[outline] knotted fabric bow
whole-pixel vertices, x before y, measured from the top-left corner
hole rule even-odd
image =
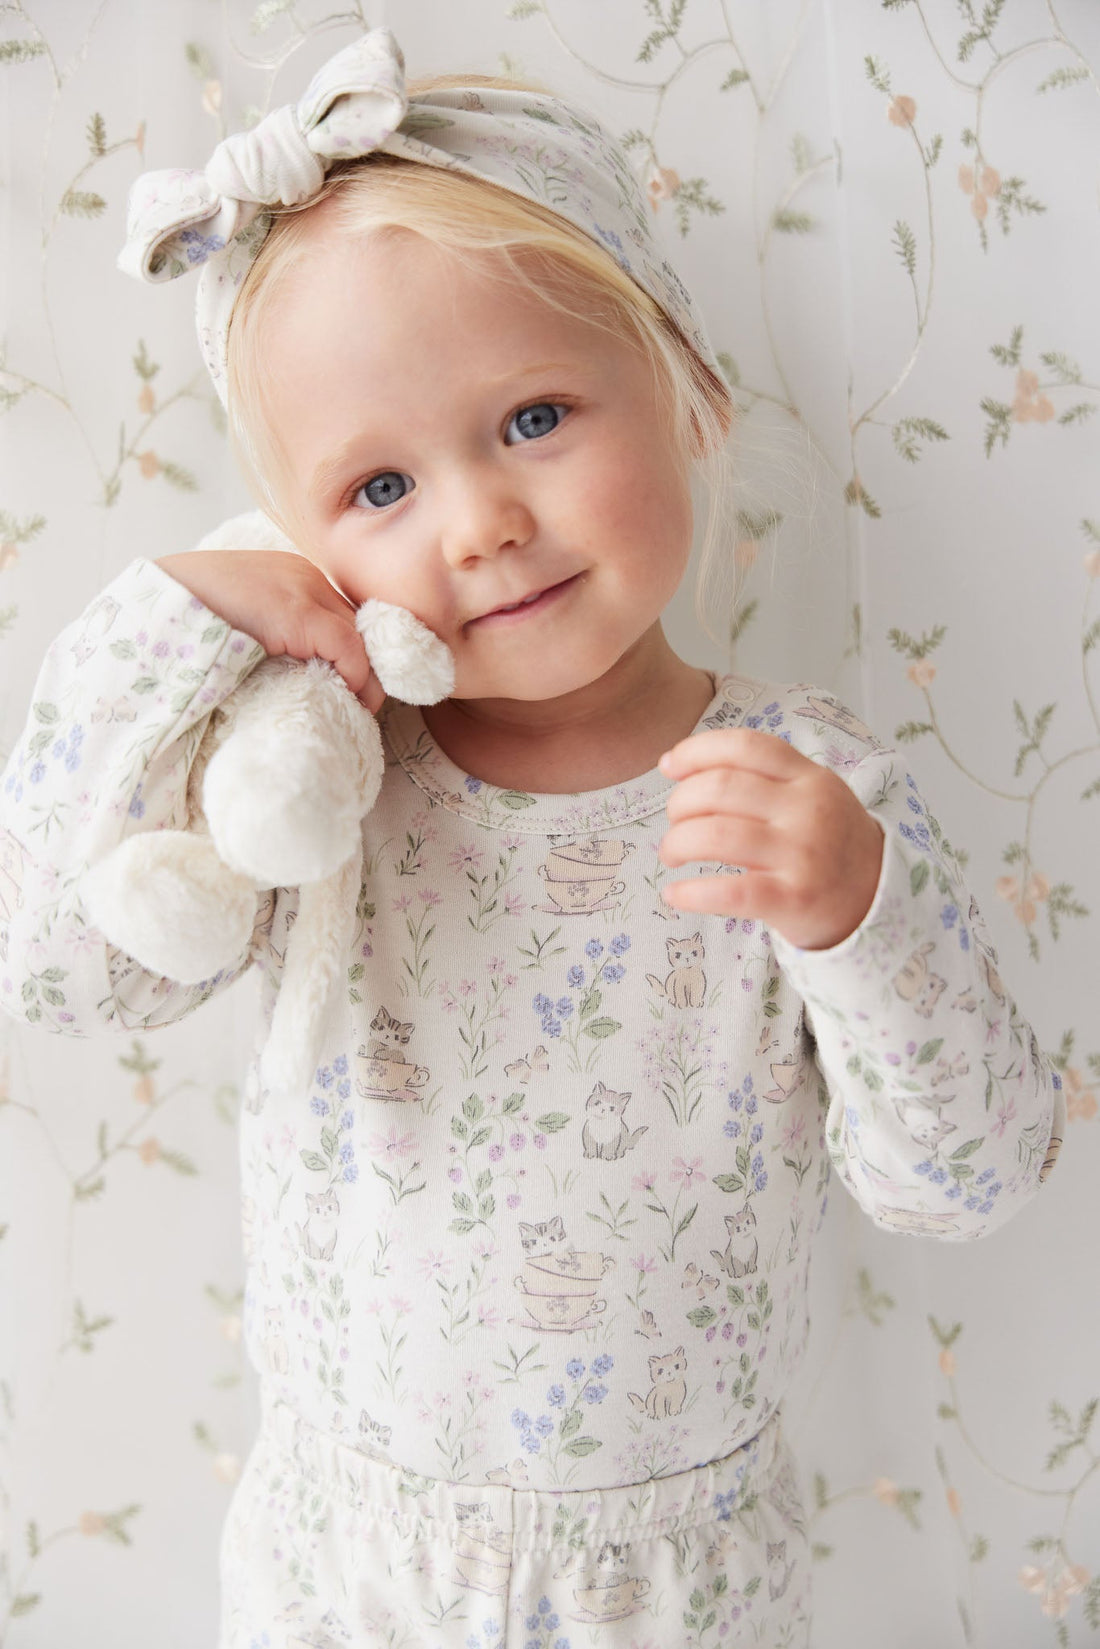
[[[203,357],[223,404],[227,399],[226,344],[234,301],[271,225],[270,207],[300,205],[318,193],[332,164],[378,152],[478,177],[553,210],[590,236],[658,303],[721,383],[722,375],[695,303],[655,243],[640,186],[622,151],[590,114],[558,98],[539,93],[476,87],[446,87],[410,100],[406,94],[402,51],[390,30],[372,29],[321,67],[297,105],[276,109],[249,131],[232,135],[219,144],[204,171],[171,170],[145,173],[133,185],[129,202],[127,243],[117,262],[123,271],[150,282],[168,281],[201,265],[195,315]]]

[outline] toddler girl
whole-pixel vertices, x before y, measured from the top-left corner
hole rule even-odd
[[[828,692],[692,668],[666,642],[660,618],[689,561],[692,467],[722,449],[734,409],[691,299],[655,246],[633,173],[591,116],[543,92],[478,76],[431,82],[407,96],[397,44],[379,29],[330,61],[299,103],[221,145],[204,174],[156,173],[136,186],[128,268],[161,279],[200,262],[199,337],[248,469],[300,555],[245,548],[135,561],[53,645],[34,696],[57,714],[29,722],[2,787],[7,849],[22,885],[0,974],[7,1007],[62,1032],[148,1029],[181,1017],[254,963],[270,1020],[298,891],[257,894],[255,932],[236,966],[194,988],[153,976],[89,928],[78,879],[127,834],[185,822],[188,765],[205,722],[266,653],[328,659],[382,723],[387,773],[364,827],[365,867],[353,950],[308,1091],[269,1091],[252,1066],[241,1119],[247,1341],[262,1384],[263,1421],[223,1534],[223,1648],[677,1646],[689,1641],[805,1646],[810,1625],[806,1518],[779,1417],[807,1332],[807,1270],[832,1168],[879,1227],[961,1241],[993,1231],[1034,1193],[1054,1162],[1064,1122],[1060,1085],[1007,992],[979,912],[903,761]],[[409,608],[455,655],[454,696],[424,712],[382,696],[353,621],[368,596]],[[278,1138],[294,1142],[289,1167],[273,1171]],[[59,757],[82,739],[80,778]]]

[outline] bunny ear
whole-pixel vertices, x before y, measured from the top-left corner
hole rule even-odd
[[[408,704],[427,705],[439,703],[453,692],[455,683],[454,658],[446,644],[406,609],[372,598],[361,605],[357,613],[356,626],[363,638],[371,664],[387,694]]]

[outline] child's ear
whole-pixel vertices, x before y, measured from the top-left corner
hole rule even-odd
[[[453,692],[455,683],[454,658],[450,648],[425,625],[406,609],[372,598],[361,605],[356,615],[356,626],[363,638],[372,667],[387,694],[409,704],[428,705],[439,703]]]

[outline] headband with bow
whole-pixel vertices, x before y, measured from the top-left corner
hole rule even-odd
[[[694,301],[654,242],[641,189],[622,151],[588,113],[558,98],[532,92],[460,86],[407,98],[402,51],[389,29],[372,29],[321,67],[297,105],[276,109],[251,129],[220,142],[204,171],[172,170],[146,173],[137,179],[130,193],[127,243],[118,261],[122,271],[151,282],[170,280],[201,264],[197,301],[197,324],[203,356],[221,400],[226,401],[226,347],[233,301],[271,226],[267,206],[303,204],[320,190],[329,166],[377,152],[479,177],[553,210],[590,236],[658,303],[721,383],[722,376]]]

